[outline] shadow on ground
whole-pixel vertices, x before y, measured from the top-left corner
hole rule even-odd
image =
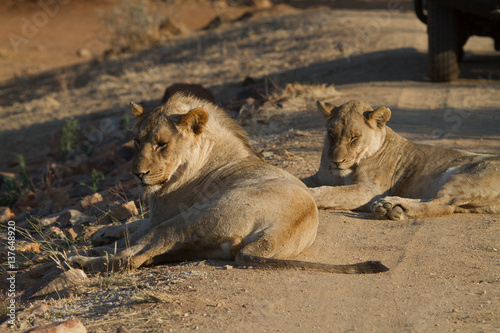
[[[427,81],[425,70],[426,66],[426,55],[412,48],[402,48],[358,55],[271,74],[257,80],[273,79],[280,82],[325,83],[337,86],[375,82],[386,82],[393,85],[398,82],[413,83],[428,88],[434,85]],[[200,43],[209,43],[224,37],[210,36],[192,38],[172,46],[164,46],[151,49],[130,57],[110,60],[103,62],[92,62],[64,68],[56,72],[47,72],[33,77],[8,81],[0,88],[3,92],[1,103],[7,104],[29,100],[59,89],[59,74],[70,71],[73,76],[72,84],[74,89],[91,84],[93,76],[104,71],[110,75],[118,75],[126,69],[141,68],[148,59],[156,58],[158,64],[170,62],[179,62],[187,60],[174,51],[184,48],[194,48]],[[479,55],[468,52],[462,65],[462,79],[453,83],[439,84],[435,86],[447,85],[455,87],[474,87],[489,82],[500,80],[500,55]],[[442,119],[445,109],[425,110],[404,110],[400,108],[389,124],[398,130],[433,135],[438,140],[442,134],[432,134],[432,129],[446,129]],[[65,121],[60,120],[41,124],[37,124],[20,130],[4,131],[0,134],[0,141],[12,151],[18,152],[16,146],[40,148],[49,138],[56,128],[60,128]],[[303,121],[313,115],[313,110],[309,112],[295,112],[287,122],[296,128],[304,130],[321,128],[322,121]],[[103,109],[93,114],[79,117],[82,124],[108,117],[121,118],[127,113],[127,106],[121,108]],[[241,88],[241,82],[231,82],[223,85],[208,87],[216,91],[222,91],[217,98],[222,101],[234,98]],[[490,127],[490,133],[480,127],[464,125],[460,129],[462,137],[482,135],[498,135],[497,131]],[[466,114],[474,114],[474,122],[488,121],[495,110],[466,110]],[[159,100],[153,99],[145,102],[150,105],[157,105]],[[239,36],[233,30],[226,35]],[[13,155],[7,157],[7,161],[15,159]],[[34,134],[28,137],[26,131]]]

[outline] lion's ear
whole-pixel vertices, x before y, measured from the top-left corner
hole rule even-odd
[[[140,117],[144,112],[144,111],[143,107],[133,102],[130,102],[130,111],[133,117],[136,118]]]
[[[187,113],[181,120],[178,125],[179,129],[186,131],[191,131],[198,135],[202,133],[209,119],[209,115],[208,115],[207,111],[202,108],[195,108]]]
[[[381,107],[377,109],[366,113],[366,117],[369,121],[374,122],[381,129],[390,118],[391,116],[391,112],[389,108],[385,107]]]
[[[331,116],[332,112],[335,107],[334,105],[326,102],[322,102],[318,100],[317,103],[317,107],[319,111],[323,114],[325,118],[327,118]]]

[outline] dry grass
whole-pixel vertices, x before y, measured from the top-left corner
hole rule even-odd
[[[143,290],[139,290],[134,296],[133,294],[132,300],[141,303],[172,303],[177,299],[166,291],[150,290],[145,289]]]
[[[68,298],[48,301],[49,311],[42,313],[32,313],[21,320],[26,324],[37,320],[37,323],[48,322],[55,320],[65,320],[75,316],[81,319],[89,331],[99,332],[110,327],[123,325],[128,326],[132,325],[137,329],[148,327],[148,324],[161,324],[162,318],[166,319],[182,315],[174,310],[165,313],[155,310],[157,305],[172,306],[184,300],[184,296],[179,296],[178,290],[186,288],[194,290],[193,283],[198,280],[207,278],[210,274],[206,269],[210,269],[200,262],[195,270],[192,265],[175,267],[171,270],[168,266],[149,268],[123,273],[98,274],[92,277]]]
[[[329,101],[339,98],[340,94],[333,85],[319,84],[313,84],[291,83],[281,86],[277,83],[272,81],[269,89],[266,85],[266,92],[263,97],[263,102],[257,102],[251,98],[247,103],[243,105],[239,111],[239,121],[252,136],[259,136],[279,133],[290,129],[290,123],[296,114],[302,112],[307,112],[316,109],[316,100]]]

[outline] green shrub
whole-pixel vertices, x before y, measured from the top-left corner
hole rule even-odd
[[[68,118],[62,128],[62,133],[60,141],[61,147],[61,161],[64,162],[68,160],[71,154],[75,148],[78,134],[80,127],[78,121],[74,118]]]
[[[105,178],[103,173],[95,169],[93,169],[91,175],[92,184],[90,185],[89,185],[85,183],[80,183],[80,185],[87,187],[92,193],[96,193],[99,189],[103,182]]]
[[[17,200],[21,194],[21,186],[19,182],[15,179],[11,177],[5,176],[3,179],[2,191],[0,194],[0,206],[12,207]]]
[[[128,46],[132,46],[137,43],[143,44],[152,39],[154,35],[158,30],[158,25],[153,14],[148,9],[146,1],[142,0],[123,0],[110,11],[106,14],[106,26],[119,37],[119,42]]]

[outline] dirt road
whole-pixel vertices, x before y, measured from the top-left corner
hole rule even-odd
[[[323,97],[337,104],[359,97],[374,106],[388,106],[392,111],[391,127],[411,140],[472,151],[500,154],[500,54],[494,53],[492,40],[476,38],[468,41],[460,80],[449,84],[430,84],[426,78],[426,30],[413,13],[390,9],[374,10],[344,10],[324,9],[261,16],[204,33],[196,33],[141,53],[94,65],[80,65],[71,69],[75,84],[68,90],[58,91],[40,83],[55,77],[50,73],[39,77],[39,81],[26,83],[31,92],[16,94],[18,83],[3,84],[5,102],[0,110],[2,156],[10,156],[32,143],[42,150],[52,128],[71,115],[94,120],[104,117],[122,118],[129,100],[158,102],[165,85],[183,80],[211,87],[220,102],[233,98],[246,75],[283,85],[289,82],[333,85],[338,93]],[[317,241],[297,259],[338,264],[380,259],[391,270],[387,273],[364,276],[348,276],[306,272],[227,268],[228,262],[208,262],[192,265],[164,266],[158,271],[197,272],[171,289],[172,302],[140,305],[120,301],[103,312],[84,295],[53,305],[66,316],[78,315],[91,332],[114,332],[122,323],[133,332],[154,331],[253,332],[500,332],[500,215],[461,215],[396,222],[374,220],[370,214],[346,212],[321,211]],[[257,148],[274,153],[269,161],[300,177],[310,175],[317,169],[322,145],[322,118],[314,109],[315,97],[298,96],[294,103],[285,104],[268,122],[246,125]],[[87,300],[85,310],[78,304]],[[34,132],[26,136],[26,128]]]

